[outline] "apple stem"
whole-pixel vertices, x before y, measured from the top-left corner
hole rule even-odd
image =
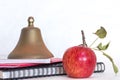
[[[84,31],[82,29],[81,32],[82,36],[83,46],[87,47],[87,45],[85,39]]]

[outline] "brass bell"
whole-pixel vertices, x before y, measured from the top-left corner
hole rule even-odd
[[[12,52],[8,55],[8,59],[44,59],[53,57],[53,55],[48,49],[45,45],[41,35],[41,32],[39,28],[35,27],[34,26],[34,19],[33,17],[29,17],[28,20],[28,27],[23,28],[21,32],[20,38],[17,45],[16,46]]]

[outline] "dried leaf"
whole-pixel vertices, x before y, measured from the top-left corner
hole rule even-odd
[[[100,38],[105,38],[107,34],[107,32],[104,27],[101,26],[101,28],[97,30],[94,34],[95,34]]]
[[[114,71],[117,75],[118,71],[119,71],[117,66],[113,63],[112,62]]]
[[[101,43],[96,47],[100,50],[106,50],[109,46],[110,42],[105,45],[101,45],[103,44]]]

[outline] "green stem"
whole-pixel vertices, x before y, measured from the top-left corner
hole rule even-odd
[[[115,64],[112,58],[110,58],[112,57],[102,51],[104,56],[105,56],[111,61],[113,68],[114,72],[117,74],[119,70],[118,69],[118,68]]]
[[[111,56],[110,56],[102,51],[95,48],[92,48],[92,49],[102,52],[104,56],[105,56],[111,61],[113,68],[113,69],[115,73],[116,74],[117,74],[119,70],[118,69],[118,68],[115,64]]]
[[[93,42],[89,47],[90,47],[100,38],[96,38]]]

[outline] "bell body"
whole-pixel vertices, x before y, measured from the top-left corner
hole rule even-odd
[[[22,29],[19,41],[18,42],[18,43],[14,49],[8,56],[9,59],[41,59],[50,58],[54,56],[52,54],[45,45],[43,40],[42,37],[41,32],[39,28],[33,27],[33,23],[31,26],[31,22],[29,26],[30,27],[26,27]]]

